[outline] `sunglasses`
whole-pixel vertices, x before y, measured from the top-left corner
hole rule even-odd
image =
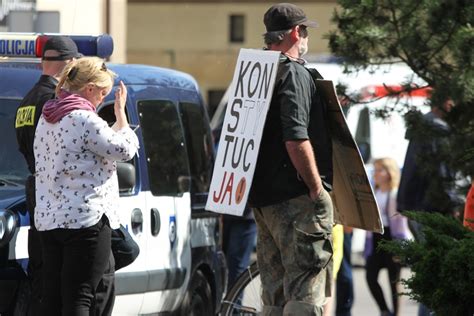
[[[306,26],[302,25],[300,25],[299,28],[299,35],[304,38],[308,37],[309,33],[308,35],[308,30]]]
[[[69,71],[68,76],[67,74],[69,80],[73,80],[76,76],[78,72],[78,67],[74,67]],[[100,70],[106,72],[108,69],[105,64],[106,63],[102,63]]]

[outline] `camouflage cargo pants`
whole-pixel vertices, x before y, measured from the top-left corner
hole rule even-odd
[[[329,193],[323,190],[317,200],[313,202],[306,194],[281,203],[265,207],[253,209],[258,229],[257,257],[262,283],[262,298],[264,306],[262,314],[275,316],[282,315],[289,316],[322,315],[322,309],[327,297],[331,296],[332,260],[332,239],[331,234],[333,222],[333,207]]]

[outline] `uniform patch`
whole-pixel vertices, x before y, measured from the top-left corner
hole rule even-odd
[[[33,105],[29,106],[25,106],[18,109],[17,112],[15,124],[15,128],[18,128],[26,126],[34,126],[34,122],[35,114],[36,107]]]

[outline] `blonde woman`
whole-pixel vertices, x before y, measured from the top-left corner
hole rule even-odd
[[[399,297],[400,293],[399,289],[401,265],[398,261],[394,259],[393,255],[377,248],[379,244],[382,240],[405,239],[409,237],[409,231],[407,223],[407,219],[396,211],[396,202],[397,190],[400,178],[400,171],[395,160],[391,158],[382,158],[374,160],[374,173],[375,195],[381,214],[382,221],[384,226],[384,234],[373,234],[368,232],[365,246],[366,264],[366,279],[371,293],[377,303],[382,316],[399,316]],[[383,268],[387,268],[390,282],[393,312],[390,312],[384,298],[383,292],[377,280],[379,272]]]
[[[88,57],[70,62],[63,70],[56,90],[57,98],[46,102],[35,135],[34,146],[36,177],[36,191],[35,226],[39,232],[43,250],[43,272],[46,277],[43,283],[43,291],[44,295],[40,315],[89,315],[92,301],[98,284],[108,263],[111,245],[111,229],[119,228],[119,221],[115,212],[118,208],[118,180],[116,174],[116,161],[126,161],[134,156],[138,147],[138,139],[129,126],[125,113],[127,90],[121,81],[115,95],[115,109],[116,123],[111,127],[95,113],[96,108],[112,90],[115,74],[107,68],[100,58]]]

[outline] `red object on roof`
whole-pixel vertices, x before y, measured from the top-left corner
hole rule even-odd
[[[361,95],[363,99],[371,99],[385,97],[389,96],[412,97],[423,97],[428,98],[432,89],[429,87],[418,88],[414,87],[412,88],[414,89],[408,92],[404,92],[398,93],[404,89],[401,85],[370,85],[361,89]]]

